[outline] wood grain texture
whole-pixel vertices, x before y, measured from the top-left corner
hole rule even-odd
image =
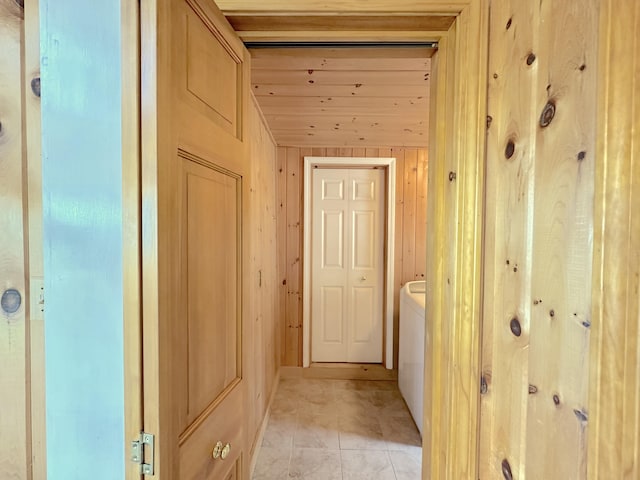
[[[387,0],[372,0],[365,2],[358,0],[328,0],[271,0],[268,5],[259,0],[218,0],[217,4],[224,13],[228,15],[232,12],[247,14],[264,12],[285,14],[302,13],[309,15],[329,12],[337,14],[370,13],[408,13],[412,14],[431,13],[458,13],[468,5],[468,0],[454,0],[450,1],[434,0],[397,0],[392,3]]]
[[[288,233],[283,232],[282,228],[278,227],[278,255],[287,259],[286,277],[279,277],[282,284],[286,284],[289,300],[281,318],[286,340],[282,354],[285,366],[300,366],[302,355],[302,337],[297,337],[291,330],[296,328],[302,334],[302,321],[301,312],[291,297],[297,299],[302,290],[301,282],[302,276],[302,243],[303,231],[297,226],[302,223],[302,205],[298,203],[303,187],[301,174],[304,156],[328,156],[347,157],[396,158],[396,234],[394,304],[394,328],[395,334],[394,361],[397,365],[398,297],[400,288],[408,281],[415,280],[415,271],[424,271],[424,266],[417,265],[424,257],[424,250],[427,244],[416,245],[416,238],[425,236],[426,225],[416,225],[416,206],[422,203],[418,195],[426,193],[426,178],[417,170],[418,158],[426,165],[427,157],[425,149],[395,147],[341,148],[336,147],[330,148],[318,147],[310,148],[288,147],[278,147],[278,156],[280,166],[286,157],[287,176],[287,185],[278,187],[279,196],[276,203],[287,212]],[[411,225],[406,228],[406,237],[412,254],[405,255],[402,248],[405,229],[403,214],[405,207],[404,192],[406,184],[411,188],[409,205],[413,213],[407,217]],[[407,154],[415,166],[404,175],[403,166]],[[426,212],[420,216],[424,218]],[[283,178],[283,173],[278,174]]]
[[[584,159],[596,158],[595,212],[593,290],[589,388],[589,426],[588,479],[593,480],[601,478],[631,479],[640,478],[640,324],[640,223],[636,212],[640,201],[640,160],[639,156],[640,134],[640,95],[640,4],[632,1],[620,2],[607,0],[600,3],[599,43],[607,47],[600,50],[597,66],[598,103],[597,144],[596,153]]]
[[[12,2],[3,2],[0,6],[0,19],[4,27],[0,30],[0,42],[3,46],[3,54],[0,58],[0,83],[4,86],[0,95],[0,161],[2,168],[0,179],[0,200],[5,212],[0,218],[0,228],[11,235],[3,235],[0,244],[0,293],[2,300],[0,311],[0,361],[3,367],[0,371],[0,389],[3,393],[3,411],[0,417],[0,477],[10,480],[25,480],[31,477],[30,460],[31,441],[28,386],[30,382],[29,362],[28,293],[26,281],[28,274],[28,253],[24,251],[28,244],[28,213],[25,207],[26,183],[25,173],[24,114],[23,95],[26,95],[23,82],[23,61],[21,40],[23,28],[22,11]]]
[[[349,15],[338,17],[334,15],[315,15],[311,16],[289,15],[226,15],[231,24],[241,37],[244,31],[325,31],[421,31],[447,31],[456,17],[445,15],[396,15],[392,16],[376,15]]]
[[[488,119],[485,295],[482,373],[482,411],[480,467],[481,477],[498,478],[508,468],[514,478],[585,478],[587,465],[587,393],[591,291],[596,103],[595,105],[597,2],[560,4],[502,1],[494,3],[491,8]]]
[[[252,89],[258,100],[271,130],[279,145],[315,146],[335,147],[340,145],[365,147],[396,146],[423,147],[427,145],[429,73],[430,69],[429,51],[421,48],[412,53],[403,48],[396,57],[396,49],[383,48],[373,49],[285,49],[252,49],[257,58],[252,67]]]
[[[24,5],[24,33],[22,89],[24,110],[23,136],[25,149],[27,185],[28,235],[28,270],[29,286],[28,293],[29,311],[28,315],[29,337],[27,348],[29,353],[30,380],[28,386],[30,401],[30,439],[31,445],[27,447],[30,451],[31,473],[33,479],[46,478],[46,436],[44,330],[43,253],[42,176],[42,156],[40,92],[40,40],[39,3],[34,0],[25,0]]]
[[[247,317],[251,324],[250,337],[247,341],[251,346],[250,365],[248,366],[249,428],[248,442],[251,447],[250,454],[254,457],[257,451],[260,429],[266,414],[280,364],[280,335],[281,327],[278,316],[280,291],[277,273],[276,165],[277,159],[275,144],[253,97],[249,110],[250,154],[251,159],[249,221],[252,231],[249,256],[249,282],[252,288],[249,297]]]
[[[482,285],[481,278],[484,195],[484,168],[486,105],[486,76],[488,32],[488,2],[473,1],[464,9],[445,37],[441,38],[438,59],[437,95],[434,115],[438,120],[430,153],[430,168],[437,168],[430,176],[427,204],[435,206],[427,215],[427,314],[425,358],[425,432],[431,432],[423,441],[423,478],[453,479],[458,478],[477,478],[479,412]]]
[[[488,108],[487,169],[486,237],[484,281],[485,285],[482,366],[481,438],[480,478],[499,478],[502,474],[502,462],[507,461],[515,478],[524,477],[527,402],[528,398],[529,322],[531,311],[531,238],[532,232],[534,165],[536,126],[534,92],[537,82],[538,63],[527,64],[527,56],[534,51],[539,54],[536,28],[539,24],[539,13],[532,2],[514,2],[497,3],[491,13],[490,28],[493,41],[489,52]],[[516,337],[509,326],[514,319],[522,329],[521,337]],[[507,159],[505,151],[510,143],[514,152]],[[510,19],[510,28],[505,28]]]
[[[121,10],[123,43],[122,50],[122,164],[123,252],[123,303],[125,404],[125,435],[127,439],[134,439],[143,429],[142,366],[141,350],[142,346],[141,271],[141,212],[140,171],[141,167],[140,150],[140,62],[139,49],[128,48],[132,44],[139,46],[140,13],[138,4],[131,2],[123,2]],[[126,480],[139,480],[139,466],[133,463],[126,465],[125,474]]]

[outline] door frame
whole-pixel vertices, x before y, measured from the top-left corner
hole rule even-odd
[[[423,478],[473,478],[477,477],[480,385],[480,372],[482,248],[484,193],[489,1],[483,0],[456,0],[450,3],[439,0],[403,0],[368,2],[346,2],[335,0],[291,0],[287,2],[255,0],[218,0],[221,10],[276,16],[298,13],[304,16],[319,11],[328,16],[348,14],[377,15],[398,12],[413,15],[452,15],[456,18],[448,31],[353,32],[306,30],[303,25],[297,32],[262,31],[258,33],[272,41],[295,40],[382,40],[386,41],[411,40],[439,42],[439,51],[433,59],[431,121],[429,154],[427,240],[427,319],[425,354],[425,410],[423,431],[431,433],[423,438]],[[141,65],[138,43],[132,40],[140,33],[140,25],[148,25],[149,18],[128,17],[123,9],[123,56],[127,61],[123,71],[123,85],[135,86],[134,94],[123,88],[123,132],[128,138],[123,144],[123,205],[129,220],[140,219],[141,154],[134,138],[140,138],[141,125],[149,120],[139,98],[140,84],[138,79],[141,71],[153,69],[156,65]],[[125,360],[125,381],[130,389],[142,391],[142,378],[139,361],[142,351],[141,315],[142,300],[138,292],[125,299],[124,338],[131,338]],[[125,270],[133,285],[143,243],[139,230],[129,227],[127,233]],[[140,397],[134,393],[125,399],[127,414],[125,427],[128,432],[140,427]],[[140,479],[134,468],[127,467],[126,480]],[[160,0],[151,0],[148,8],[155,11]],[[142,33],[141,42],[154,41]],[[127,103],[137,96],[135,105]]]
[[[312,238],[311,231],[311,201],[312,189],[311,176],[314,169],[335,167],[342,168],[352,167],[354,168],[383,167],[385,171],[385,184],[386,188],[385,205],[386,226],[385,224],[384,275],[383,334],[384,364],[387,369],[393,369],[393,304],[394,258],[395,246],[394,241],[395,219],[395,196],[396,158],[337,157],[324,157],[304,156],[303,191],[304,200],[303,213],[303,291],[302,295],[303,309],[303,369],[311,366],[311,243]]]

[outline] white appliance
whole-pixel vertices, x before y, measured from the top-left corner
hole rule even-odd
[[[407,282],[400,292],[399,321],[399,351],[398,382],[400,391],[406,402],[417,426],[422,436],[423,406],[424,364],[425,350],[425,296],[426,288],[425,281]]]

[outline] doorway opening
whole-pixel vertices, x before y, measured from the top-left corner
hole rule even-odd
[[[313,254],[312,247],[314,234],[312,206],[312,173],[321,168],[367,168],[385,171],[380,193],[384,195],[384,205],[380,217],[382,224],[378,234],[385,237],[379,239],[384,245],[381,257],[383,264],[378,265],[381,284],[376,291],[382,301],[375,308],[380,308],[380,344],[381,354],[380,361],[389,369],[393,369],[394,321],[394,291],[393,287],[394,275],[394,250],[396,163],[395,158],[311,157],[304,157],[304,235],[303,278],[303,367],[310,367],[312,360],[312,311],[313,299],[312,286],[315,282],[313,267]],[[365,270],[360,269],[362,283],[373,285],[366,277]],[[360,360],[356,363],[368,363]],[[378,344],[369,347],[377,348]],[[374,324],[370,328],[377,328]]]

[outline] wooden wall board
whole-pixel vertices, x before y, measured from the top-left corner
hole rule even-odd
[[[29,361],[29,316],[30,311],[27,280],[28,276],[28,212],[25,206],[26,187],[25,169],[24,106],[23,61],[21,41],[24,23],[24,11],[16,2],[5,2],[0,8],[0,19],[4,27],[0,30],[0,42],[3,46],[3,54],[0,58],[0,83],[3,87],[0,97],[0,137],[0,157],[2,161],[2,174],[0,178],[0,199],[4,212],[0,219],[0,229],[13,234],[3,236],[0,242],[0,293],[2,300],[0,311],[0,361],[3,367],[0,371],[0,389],[3,393],[3,411],[0,417],[0,477],[22,480],[30,476],[31,441],[28,386],[30,382]]]
[[[590,293],[593,223],[594,162],[589,153],[595,151],[595,69],[588,66],[596,64],[597,2],[557,4],[504,1],[493,3],[491,14],[489,82],[487,166],[487,201],[485,267],[485,297],[483,337],[480,472],[489,479],[509,470],[514,478],[585,478],[587,465],[587,370],[584,363],[589,354]]]
[[[267,411],[280,364],[280,354],[279,347],[281,327],[278,314],[279,309],[280,285],[277,273],[277,232],[278,224],[276,203],[277,189],[276,165],[278,160],[275,143],[253,97],[250,107],[250,144],[251,168],[249,184],[249,212],[252,229],[248,258],[249,266],[248,270],[250,289],[248,305],[247,318],[252,325],[249,330],[251,338],[247,340],[251,348],[248,382],[249,409],[248,413],[250,452],[253,457],[259,446],[255,443],[260,437],[260,429]]]
[[[584,161],[596,163],[594,253],[591,323],[591,340],[589,364],[588,461],[587,475],[590,480],[605,478],[640,479],[640,338],[640,223],[637,211],[640,199],[640,95],[640,3],[632,1],[622,2],[607,0],[599,2],[600,10],[598,41],[600,47],[597,66],[586,62],[586,72],[591,68],[597,71],[597,143],[595,152],[587,151]]]
[[[539,23],[539,13],[531,2],[500,2],[492,10],[490,29],[496,43],[489,52],[488,111],[491,121],[488,126],[487,147],[485,267],[484,278],[485,289],[483,330],[480,459],[480,478],[492,478],[502,475],[503,463],[507,462],[514,477],[519,478],[525,475],[526,416],[528,397],[529,326],[532,306],[531,294],[531,225],[532,221],[536,119],[533,115],[538,64],[527,65],[527,56],[535,50],[538,54],[537,27]],[[520,336],[514,336],[512,324],[521,330]],[[504,28],[510,19],[510,28]]]

